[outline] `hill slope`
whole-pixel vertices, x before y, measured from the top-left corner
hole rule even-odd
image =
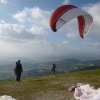
[[[72,92],[68,91],[68,87],[69,87],[74,84],[77,83],[85,83],[93,85],[97,87],[100,87],[99,80],[100,82],[100,70],[88,70],[86,71],[82,71],[70,73],[60,74],[53,75],[41,76],[25,78],[22,79],[21,82],[16,82],[15,80],[7,81],[1,81],[0,84],[0,96],[4,95],[8,95],[11,96],[16,99],[21,100],[75,100],[74,96],[73,95],[74,92]]]

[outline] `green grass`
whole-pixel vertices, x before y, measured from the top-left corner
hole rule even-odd
[[[68,91],[68,87],[69,87],[74,84],[77,83],[84,83],[92,85],[98,88],[100,87],[100,69],[96,70],[93,70],[81,71],[69,73],[59,74],[54,75],[40,76],[35,77],[23,78],[22,77],[21,82],[16,82],[15,80],[7,81],[1,81],[0,84],[0,96],[4,95],[8,95],[13,97],[14,98],[18,100],[75,100],[74,96],[73,95],[74,92],[72,92]]]

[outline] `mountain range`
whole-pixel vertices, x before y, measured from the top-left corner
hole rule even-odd
[[[52,74],[52,71],[51,73],[50,69],[52,65],[52,63],[55,63],[57,67],[56,69],[56,73],[67,73],[75,71],[85,70],[96,69],[100,68],[100,59],[96,60],[80,61],[82,60],[74,59],[66,59],[60,60],[56,61],[58,60],[51,62],[53,61],[45,62],[33,62],[35,61],[25,59],[25,60],[22,61],[23,71],[24,69],[22,76],[23,77],[37,76],[46,75]],[[3,61],[0,60],[0,80],[10,79],[14,78],[14,72],[13,70],[15,61],[14,63],[14,61],[10,62],[12,61],[5,61],[1,60]]]

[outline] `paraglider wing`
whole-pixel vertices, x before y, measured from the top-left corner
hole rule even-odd
[[[81,38],[85,38],[84,37],[89,31],[92,25],[93,21],[93,19],[91,15],[75,6],[71,5],[64,5],[59,7],[52,13],[52,14],[50,18],[50,27],[52,31],[56,32],[57,31],[64,25],[71,20],[77,17],[78,21],[79,33]]]

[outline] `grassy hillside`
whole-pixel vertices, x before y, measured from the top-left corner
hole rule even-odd
[[[77,83],[85,83],[90,84],[94,86],[99,88],[100,86],[100,69],[96,70],[93,70],[81,71],[70,73],[59,74],[53,75],[41,76],[25,78],[21,79],[21,82],[16,82],[15,80],[7,81],[1,81],[0,84],[0,96],[5,95],[9,95],[19,100],[75,100],[75,99],[73,95],[74,92],[72,92],[68,91],[68,87],[69,87],[74,84]]]

